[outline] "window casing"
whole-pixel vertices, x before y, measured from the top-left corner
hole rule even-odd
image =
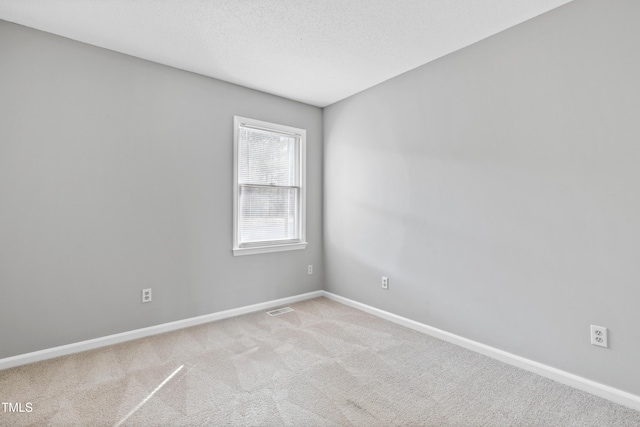
[[[234,197],[233,204],[234,234],[233,251],[234,255],[246,255],[260,253],[302,249],[306,247],[305,203],[306,199],[305,168],[306,130],[242,117],[234,116]]]

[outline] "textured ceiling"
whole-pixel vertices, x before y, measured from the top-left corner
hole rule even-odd
[[[20,24],[94,45],[322,107],[330,104],[564,4],[572,0],[0,0],[0,19]]]

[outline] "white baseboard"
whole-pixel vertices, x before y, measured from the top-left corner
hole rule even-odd
[[[308,293],[223,311],[139,329],[84,341],[0,359],[0,370],[66,355],[94,349],[123,342],[189,327],[263,310],[323,296],[322,290]]]
[[[546,365],[507,352],[415,321],[325,291],[321,291],[322,295],[329,299],[360,310],[434,337],[440,339],[511,365],[600,397],[630,408],[640,412],[640,396],[635,395]]]
[[[640,396],[635,395],[525,358],[489,346],[370,306],[321,290],[219,312],[162,324],[52,348],[0,359],[0,370],[57,357],[94,349],[171,331],[281,306],[322,296],[335,301],[390,321],[506,363],[625,406],[640,411]]]

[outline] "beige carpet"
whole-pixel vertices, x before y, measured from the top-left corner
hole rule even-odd
[[[296,311],[275,317],[260,312],[65,357],[0,371],[0,402],[31,402],[32,412],[8,413],[0,409],[0,424],[4,426],[42,425],[115,426],[231,425],[248,426],[387,426],[396,425],[419,426],[516,426],[520,425],[553,426],[587,425],[596,426],[640,426],[640,413],[419,333],[323,298],[291,305]]]

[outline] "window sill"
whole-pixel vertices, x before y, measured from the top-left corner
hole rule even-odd
[[[239,256],[250,255],[264,253],[278,252],[294,250],[300,250],[305,249],[308,243],[306,242],[300,242],[302,243],[285,244],[281,245],[259,246],[255,247],[235,248],[233,250],[233,256]]]

